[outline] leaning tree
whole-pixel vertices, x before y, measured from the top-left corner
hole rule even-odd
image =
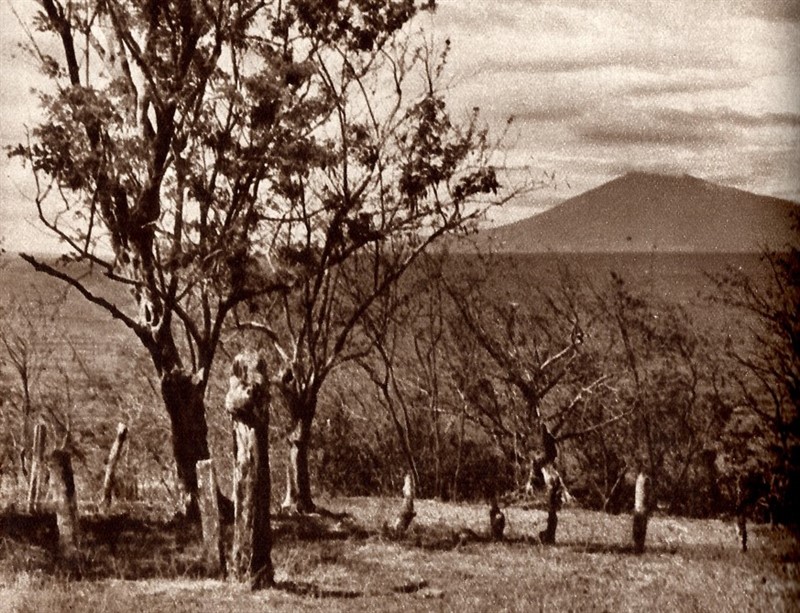
[[[289,457],[284,508],[302,513],[315,509],[310,483],[309,452],[312,429],[322,388],[332,371],[369,353],[374,338],[363,329],[366,316],[410,273],[420,256],[444,237],[471,228],[487,207],[512,197],[512,190],[501,190],[495,169],[490,163],[494,151],[474,109],[461,123],[449,114],[441,81],[450,41],[439,48],[421,32],[413,29],[410,20],[416,12],[413,2],[340,2],[333,10],[314,3],[287,3],[283,31],[289,50],[308,67],[308,79],[327,104],[328,115],[316,126],[314,146],[300,146],[295,156],[280,168],[280,180],[271,191],[265,221],[272,225],[268,277],[273,267],[293,269],[295,282],[290,292],[257,300],[254,309],[241,308],[240,326],[265,331],[281,364],[277,385],[289,418],[288,437]]]

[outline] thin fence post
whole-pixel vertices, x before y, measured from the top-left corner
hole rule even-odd
[[[27,500],[27,509],[28,513],[33,513],[37,510],[43,486],[45,472],[44,467],[44,453],[46,442],[46,427],[44,423],[39,423],[35,426],[34,433],[33,443]]]
[[[645,548],[645,542],[651,504],[650,479],[645,473],[639,473],[636,480],[635,489],[635,502],[633,518],[633,533],[634,549],[636,553],[643,553]]]
[[[225,558],[223,550],[217,490],[217,482],[212,459],[198,461],[196,467],[198,478],[199,504],[206,561],[210,572],[215,575],[224,574],[225,570]]]
[[[101,505],[105,507],[109,506],[111,501],[116,467],[128,432],[127,424],[119,423],[115,440],[110,450],[106,464],[106,468],[103,483]]]

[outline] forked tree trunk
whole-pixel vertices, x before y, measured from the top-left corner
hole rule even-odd
[[[234,538],[232,558],[233,571],[239,580],[250,582],[251,589],[258,589],[272,585],[274,580],[274,572],[271,560],[269,439],[269,393],[265,359],[256,352],[247,351],[239,354],[234,360],[228,393],[225,400],[226,409],[233,419],[235,464],[234,469]]]
[[[289,456],[287,466],[286,493],[282,506],[284,510],[300,513],[309,513],[314,512],[316,508],[311,495],[309,464],[308,460],[312,425],[314,412],[313,408],[302,407],[298,411],[296,407],[291,409],[292,415],[292,427],[288,435]]]
[[[172,444],[179,484],[183,500],[183,511],[188,518],[199,519],[198,495],[198,482],[196,468],[197,462],[210,458],[207,438],[208,430],[205,412],[203,386],[195,382],[190,374],[175,371],[162,375],[161,388],[162,396],[171,424]]]

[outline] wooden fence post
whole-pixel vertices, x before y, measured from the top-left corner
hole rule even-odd
[[[635,489],[635,502],[633,518],[633,531],[634,551],[637,553],[644,553],[647,528],[651,504],[650,479],[645,473],[639,473],[636,480]]]
[[[406,532],[416,514],[414,510],[414,488],[412,474],[405,474],[403,493],[404,501],[400,512],[391,525],[392,534],[400,536]]]
[[[126,439],[128,430],[127,425],[123,423],[119,423],[118,425],[116,438],[110,450],[106,465],[102,491],[101,504],[105,507],[109,506],[111,502],[113,485],[116,466]]]
[[[225,570],[225,561],[220,524],[220,515],[218,503],[217,486],[215,473],[212,460],[208,459],[197,462],[196,466],[198,478],[199,502],[202,530],[205,552],[205,557],[211,573],[215,575],[224,574]]]
[[[502,541],[506,522],[505,517],[498,505],[498,499],[496,495],[493,495],[490,501],[489,516],[490,534],[492,539],[496,541]]]
[[[254,590],[273,585],[274,571],[271,559],[270,492],[269,445],[268,429],[269,423],[269,386],[266,363],[263,356],[253,351],[244,351],[234,359],[225,406],[233,421],[234,447],[234,536],[232,556],[233,574],[241,581],[247,581]]]
[[[66,450],[56,450],[51,453],[49,465],[51,489],[54,499],[54,503],[58,532],[59,548],[63,556],[68,559],[76,559],[80,534],[74,476],[70,455]]]
[[[749,504],[748,488],[746,476],[740,474],[737,478],[736,485],[736,531],[739,538],[742,552],[747,552],[748,548],[747,517],[747,513]]]
[[[44,463],[44,453],[46,442],[46,427],[44,423],[38,423],[35,427],[34,432],[29,479],[29,484],[27,500],[27,509],[28,513],[32,513],[37,510],[45,476]]]

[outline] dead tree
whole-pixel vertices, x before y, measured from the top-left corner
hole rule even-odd
[[[447,283],[447,290],[457,315],[452,321],[455,362],[454,368],[456,384],[466,401],[468,417],[495,440],[506,457],[518,462],[530,462],[530,472],[526,490],[546,488],[548,504],[548,525],[540,534],[541,543],[554,543],[557,524],[557,514],[567,493],[557,468],[560,445],[569,439],[581,437],[606,427],[625,416],[620,415],[586,424],[581,418],[579,409],[591,395],[603,387],[609,376],[580,370],[579,358],[584,340],[576,292],[567,279],[555,296],[543,295],[542,305],[547,311],[534,316],[521,310],[518,303],[499,304],[493,302],[475,290],[473,282],[466,290]],[[545,400],[555,391],[568,393],[557,409],[544,414]],[[476,347],[482,360],[475,362]],[[508,399],[519,398],[521,402]]]
[[[119,423],[115,440],[110,450],[106,464],[106,468],[104,477],[101,501],[102,506],[108,507],[111,501],[116,467],[128,432],[127,425],[123,423]]]
[[[635,502],[633,518],[633,535],[634,549],[636,553],[640,553],[644,552],[647,528],[651,506],[651,487],[650,478],[644,473],[639,473],[636,480],[635,489]]]
[[[244,351],[234,359],[225,406],[233,421],[234,454],[235,458],[233,483],[234,493],[234,537],[232,557],[233,574],[241,581],[248,582],[253,590],[271,586],[275,580],[271,556],[269,441],[269,387],[266,362],[262,355],[253,351]]]

